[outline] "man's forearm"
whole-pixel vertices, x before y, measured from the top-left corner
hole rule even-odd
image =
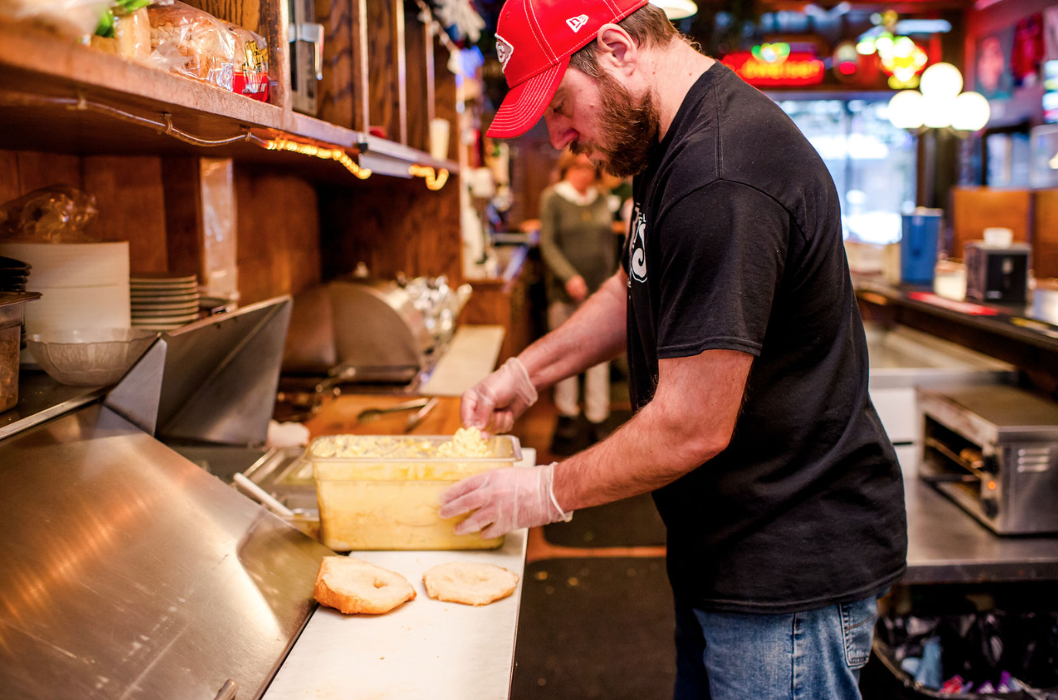
[[[542,390],[565,378],[620,355],[626,348],[626,287],[623,273],[619,273],[605,282],[599,290],[588,299],[566,323],[535,342],[518,356],[529,373],[535,388]]]
[[[554,493],[559,504],[566,511],[577,510],[651,492],[668,484],[696,468],[720,451],[701,450],[679,439],[679,432],[651,412],[649,405],[602,442],[559,463],[554,476]]]
[[[736,351],[712,350],[690,358],[662,360],[658,389],[653,400],[607,439],[559,464],[554,473],[554,495],[561,508],[568,511],[601,504],[653,491],[668,484],[713,458],[727,447],[735,426],[752,357]]]

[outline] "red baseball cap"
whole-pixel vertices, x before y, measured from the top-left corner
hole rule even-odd
[[[504,99],[487,132],[488,137],[502,138],[518,136],[533,127],[545,111],[561,81],[572,54],[594,40],[603,24],[618,22],[646,4],[648,0],[506,0],[498,20],[496,34],[497,53],[510,90]]]

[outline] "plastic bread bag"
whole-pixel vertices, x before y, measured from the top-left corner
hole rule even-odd
[[[0,0],[0,18],[18,21],[30,21],[50,28],[60,33],[86,41],[95,31],[101,19],[113,3],[109,0]]]
[[[95,197],[75,188],[64,185],[52,185],[29,193],[16,199],[0,205],[0,240],[8,242],[57,243],[73,243],[86,241],[85,229],[98,213]]]
[[[131,11],[112,11],[105,15],[96,34],[91,37],[90,45],[94,48],[123,57],[141,64],[148,64],[151,52],[149,17],[145,5]]]
[[[175,2],[169,6],[149,6],[151,51],[149,62],[153,67],[175,73],[231,91],[233,86],[236,44],[236,37],[226,26],[212,15],[179,2]]]

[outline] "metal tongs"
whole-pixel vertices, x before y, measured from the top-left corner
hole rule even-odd
[[[421,424],[438,403],[439,400],[436,396],[427,401],[419,411],[408,418],[404,431],[406,433],[410,432]]]
[[[362,410],[357,416],[357,423],[366,423],[380,418],[386,414],[410,410],[416,410],[425,408],[429,402],[426,398],[421,398],[394,405],[386,408],[372,407]]]

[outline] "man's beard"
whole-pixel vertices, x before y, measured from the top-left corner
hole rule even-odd
[[[649,90],[638,100],[633,99],[629,91],[606,72],[602,71],[596,79],[601,98],[599,130],[606,140],[600,144],[577,141],[570,145],[574,154],[602,153],[606,160],[599,164],[614,177],[627,177],[636,175],[644,170],[647,164],[649,151],[656,139],[660,122],[657,108]]]

